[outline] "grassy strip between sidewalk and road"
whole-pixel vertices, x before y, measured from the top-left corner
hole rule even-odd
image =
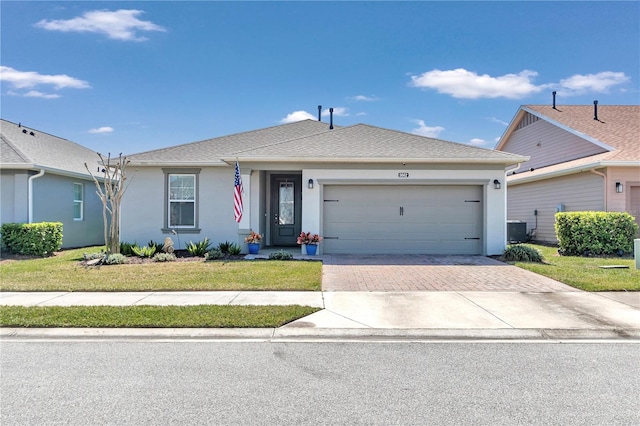
[[[296,291],[319,291],[321,287],[322,267],[321,262],[313,261],[243,261],[206,261],[199,259],[190,261],[158,262],[140,264],[106,265],[95,267],[87,267],[80,264],[84,253],[99,252],[100,246],[80,249],[64,250],[49,258],[6,260],[0,264],[0,291],[179,291],[218,290],[241,291],[253,290]]]
[[[20,306],[0,306],[0,327],[25,327],[30,328],[53,327],[129,328],[271,328],[278,327],[320,310],[319,308],[295,305],[277,306],[238,306],[216,305],[176,306],[117,306],[26,307]]]
[[[636,269],[634,258],[559,256],[556,247],[528,244],[534,247],[542,252],[546,263],[514,262],[516,266],[556,280],[576,288],[588,291],[640,291],[640,270]],[[626,266],[627,268],[602,268],[599,266],[612,266],[614,265]]]

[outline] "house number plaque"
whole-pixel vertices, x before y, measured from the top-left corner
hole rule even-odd
[[[399,172],[398,175],[399,178],[407,178],[409,177],[409,173],[407,172]]]

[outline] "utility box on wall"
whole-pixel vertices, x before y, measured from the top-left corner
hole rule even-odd
[[[526,242],[527,240],[526,223],[519,221],[511,221],[507,221],[507,243],[519,243]]]

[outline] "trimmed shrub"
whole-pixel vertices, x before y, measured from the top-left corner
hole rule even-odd
[[[506,250],[504,251],[502,256],[505,261],[516,261],[533,262],[542,263],[544,260],[542,253],[537,249],[531,246],[525,245],[517,244],[508,246]]]
[[[621,255],[633,253],[633,241],[638,230],[638,226],[630,214],[618,212],[558,212],[555,217],[555,227],[560,255],[575,255],[579,256],[598,255]]]
[[[269,255],[269,259],[272,260],[289,260],[293,259],[293,255],[290,253],[284,250],[278,250],[280,251],[273,252]]]
[[[172,253],[167,253],[161,252],[155,254],[152,259],[156,262],[167,262],[174,261],[176,260],[176,256]]]
[[[123,255],[119,253],[114,253],[116,254],[111,254],[104,260],[104,264],[111,265],[118,264],[122,264],[126,263],[126,256]]]
[[[47,256],[60,249],[62,245],[63,232],[63,224],[58,222],[42,222],[38,223],[8,223],[2,224],[0,231],[2,238],[2,242],[10,252],[18,254],[41,256]]]
[[[219,249],[215,248],[206,253],[205,256],[205,260],[216,260],[221,259],[224,255]]]

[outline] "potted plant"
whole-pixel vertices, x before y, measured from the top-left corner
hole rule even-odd
[[[253,231],[251,231],[249,235],[245,239],[246,244],[247,242],[249,254],[258,254],[260,246],[260,243],[262,239],[262,235],[259,234]]]
[[[306,232],[301,232],[297,239],[297,244],[304,245],[306,249],[306,255],[316,255],[318,243],[323,239],[317,234],[313,234],[309,232],[305,233]]]

